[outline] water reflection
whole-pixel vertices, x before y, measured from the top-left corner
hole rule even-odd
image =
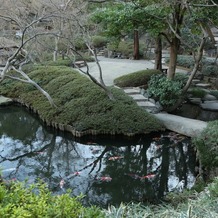
[[[97,138],[96,139],[84,138],[79,141],[71,137],[62,135],[54,131],[52,132],[42,126],[38,120],[34,118],[31,114],[20,108],[12,107],[0,109],[0,164],[4,180],[11,180],[15,179],[21,181],[28,179],[28,183],[32,183],[40,179],[47,183],[52,191],[57,194],[64,193],[67,189],[71,189],[73,195],[85,194],[84,203],[105,206],[109,204],[118,205],[122,202],[139,201],[148,202],[157,202],[168,191],[178,191],[183,187],[191,187],[195,180],[194,176],[195,160],[194,153],[189,143],[189,139],[174,133],[163,133],[155,136],[147,137],[138,137],[131,140],[126,140],[117,138],[113,139]]]

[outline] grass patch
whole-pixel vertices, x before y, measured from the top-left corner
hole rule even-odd
[[[106,217],[110,218],[115,217],[133,217],[142,218],[146,217],[153,218],[164,218],[162,217],[171,218],[182,218],[180,217],[188,218],[192,217],[203,218],[213,218],[218,217],[218,209],[217,211],[218,205],[218,179],[216,178],[213,183],[209,184],[205,190],[200,193],[192,192],[187,193],[183,194],[174,194],[170,197],[176,198],[176,202],[179,198],[183,200],[178,202],[178,204],[175,203],[175,199],[172,198],[173,204],[169,204],[163,203],[160,205],[153,205],[145,206],[141,204],[130,203],[126,205],[122,204],[117,208],[111,205],[108,210],[104,210]]]
[[[151,76],[155,74],[160,74],[162,73],[158,70],[154,70],[150,69],[151,70],[143,70],[131,73],[131,74],[126,75],[119,77],[114,80],[114,84],[120,87],[134,87],[145,86],[146,88],[148,81],[149,81]]]
[[[109,134],[112,132],[116,134],[147,134],[154,131],[158,131],[163,129],[162,125],[151,115],[144,110],[138,107],[132,98],[127,96],[122,90],[112,88],[112,91],[116,100],[114,101],[109,100],[105,92],[88,79],[86,76],[82,75],[77,71],[71,68],[63,66],[48,66],[44,67],[40,67],[27,74],[50,94],[58,108],[57,109],[51,106],[45,97],[40,92],[30,85],[8,79],[5,79],[0,86],[0,94],[9,97],[17,99],[34,108],[38,113],[41,118],[49,123],[59,123],[73,126],[75,130],[80,132],[93,130],[100,134]]]

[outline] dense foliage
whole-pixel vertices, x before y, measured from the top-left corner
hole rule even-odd
[[[70,197],[70,192],[62,195],[55,196],[47,189],[45,185],[39,183],[25,188],[25,184],[16,182],[8,185],[4,184],[5,183],[0,184],[0,218],[32,218],[36,217],[41,218],[54,218],[52,217],[61,218],[73,218],[71,217],[80,218],[97,218],[104,217],[104,215],[99,208],[92,206],[94,207],[85,208],[81,202],[82,198],[81,196],[74,198]]]
[[[127,75],[124,75],[115,79],[114,82],[114,84],[120,87],[138,87],[140,86],[147,87],[147,84],[150,79],[151,76],[154,75],[162,73],[158,70],[142,70],[140,71],[134,72]]]
[[[167,108],[168,107],[173,106],[181,96],[182,93],[183,81],[177,80],[176,79],[172,80],[168,79],[166,76],[162,75],[155,75],[153,76],[152,76],[148,84],[148,91],[147,89],[149,96],[150,96],[159,101],[162,106]]]
[[[211,60],[204,58],[203,57],[202,62],[200,67],[200,71],[204,74],[202,75],[210,76],[214,76],[218,75],[218,64],[212,60]],[[178,66],[179,66],[191,69],[192,68],[193,68],[195,61],[193,57],[194,56],[184,55],[178,55],[177,60],[177,62]],[[166,63],[169,63],[169,58],[165,58]]]
[[[130,135],[148,133],[162,129],[162,125],[151,115],[144,110],[138,107],[132,98],[125,95],[125,93],[121,90],[113,88],[112,91],[116,101],[109,100],[105,92],[88,79],[86,76],[81,75],[78,71],[68,67],[60,66],[41,66],[35,70],[31,71],[28,75],[49,93],[53,99],[57,107],[58,108],[52,107],[44,96],[30,84],[25,84],[7,79],[4,80],[0,87],[0,94],[17,99],[34,109],[47,124],[51,124],[55,126],[59,124],[69,125],[72,126],[75,131],[84,133],[85,134],[92,134],[93,132],[96,134],[123,134]]]
[[[199,154],[199,160],[203,166],[204,167],[205,167],[208,169],[212,169],[218,167],[218,120],[214,120],[216,121],[208,122],[207,128],[203,131],[201,135],[194,139],[193,140],[194,145],[196,146]]]

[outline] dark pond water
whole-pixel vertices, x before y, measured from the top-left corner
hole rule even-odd
[[[195,180],[195,156],[191,146],[189,146],[190,139],[171,132],[164,132],[159,134],[148,136],[139,136],[133,139],[113,138],[99,137],[94,139],[88,137],[78,140],[67,134],[61,133],[44,127],[38,119],[24,109],[17,107],[0,108],[0,166],[3,176],[6,181],[13,180],[23,181],[28,179],[28,183],[33,183],[40,179],[47,183],[49,188],[56,194],[64,193],[67,189],[71,189],[73,195],[85,194],[84,203],[86,205],[92,204],[106,207],[110,204],[114,205],[118,205],[122,202],[158,202],[165,193],[169,191],[180,191],[183,186],[189,188],[192,186]]]

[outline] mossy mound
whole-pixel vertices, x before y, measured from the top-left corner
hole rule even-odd
[[[126,75],[119,77],[114,80],[114,84],[120,87],[137,87],[141,86],[146,87],[148,82],[149,81],[151,76],[155,74],[160,74],[162,73],[158,70],[154,70],[151,69],[147,70],[143,70],[131,73],[131,74]]]
[[[126,135],[145,134],[155,131],[163,130],[162,124],[151,115],[144,110],[138,107],[131,97],[126,96],[123,91],[113,88],[112,91],[116,100],[114,101],[109,100],[105,92],[88,79],[86,76],[82,75],[77,71],[71,68],[62,66],[49,66],[45,67],[41,67],[27,74],[51,95],[57,107],[57,108],[51,106],[45,96],[43,95],[31,85],[7,79],[3,81],[0,87],[0,94],[13,98],[31,108],[39,114],[40,118],[48,124],[60,129],[69,131],[73,134],[79,136],[87,134],[122,134]]]

